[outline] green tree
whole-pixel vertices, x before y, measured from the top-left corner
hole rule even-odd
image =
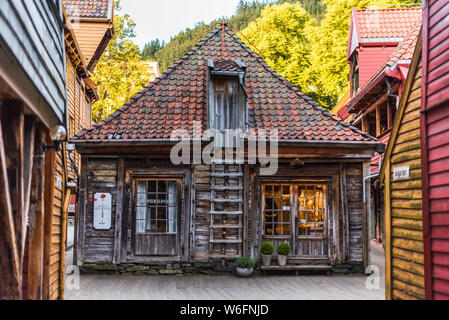
[[[143,88],[147,84],[149,77],[146,65],[140,56],[138,46],[131,41],[135,36],[135,24],[129,15],[114,15],[114,29],[115,37],[110,42],[98,64],[92,77],[93,81],[97,84],[97,91],[100,99],[93,105],[92,112],[93,121],[98,122],[106,118],[118,108],[125,104],[132,96]],[[116,10],[120,11],[120,2],[116,0],[115,5]]]
[[[162,49],[165,45],[164,41],[161,43],[159,39],[155,39],[157,40],[153,40],[145,44],[144,48],[142,51],[141,55],[143,60],[147,60],[151,59],[154,60],[156,52],[157,52]]]
[[[326,14],[321,24],[310,25],[307,31],[312,50],[309,73],[313,75],[313,90],[316,92],[314,98],[324,107],[331,108],[337,103],[340,96],[346,91],[349,86],[349,67],[346,58],[349,34],[350,20],[353,7],[358,9],[367,8],[386,8],[385,4],[403,4],[417,2],[408,0],[324,0],[327,8]]]
[[[311,83],[312,76],[309,72],[310,68],[310,48],[306,33],[309,24],[313,24],[314,22],[307,13],[300,3],[286,3],[279,5],[267,5],[260,15],[262,16],[250,24],[247,28],[243,30],[243,33],[257,49],[261,51],[265,58],[265,62],[282,76],[287,79],[304,92],[313,96],[314,92],[311,89],[312,81]],[[252,47],[250,43],[247,44]]]

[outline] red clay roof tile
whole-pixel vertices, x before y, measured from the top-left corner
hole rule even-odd
[[[377,9],[364,9],[356,10],[357,31],[361,39],[374,39],[397,38],[405,38],[416,23],[422,19],[422,10],[421,6],[416,8],[399,8]]]
[[[63,3],[68,15],[71,17],[96,18],[106,18],[110,19],[113,7],[113,0],[63,0]]]
[[[73,139],[77,141],[125,141],[129,139],[137,139],[143,141],[150,141],[156,139],[170,139],[172,132],[179,129],[186,130],[191,136],[195,131],[194,120],[201,121],[203,130],[207,130],[207,59],[221,60],[221,26],[209,34],[162,75],[143,89],[107,119],[77,134]],[[226,61],[237,59],[246,65],[245,85],[248,93],[248,126],[255,132],[264,128],[268,133],[276,128],[279,132],[279,140],[331,141],[350,142],[358,141],[372,142],[376,139],[343,122],[318,105],[270,68],[266,63],[240,40],[233,31],[226,26],[224,36],[224,48],[227,55]],[[151,120],[142,120],[134,115],[139,112],[144,112]],[[107,130],[103,130],[107,122],[111,127]],[[143,130],[143,124],[149,125]]]

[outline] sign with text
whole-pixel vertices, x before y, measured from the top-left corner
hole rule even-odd
[[[393,180],[396,181],[396,180],[409,179],[410,173],[410,166],[405,166],[407,167],[400,167],[394,168],[394,173]]]
[[[97,230],[111,230],[112,208],[112,197],[110,193],[96,193],[94,196],[94,228]]]

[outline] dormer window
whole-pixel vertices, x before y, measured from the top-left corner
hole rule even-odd
[[[209,71],[208,82],[209,102],[208,113],[209,117],[208,121],[210,129],[215,129],[223,132],[229,129],[233,130],[237,129],[246,130],[247,108],[247,96],[244,81],[246,70],[246,66],[238,60],[208,60]]]

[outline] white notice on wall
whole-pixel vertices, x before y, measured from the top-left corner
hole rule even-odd
[[[96,193],[94,196],[94,228],[97,230],[111,230],[112,206],[112,197],[110,193]]]
[[[398,167],[394,169],[394,175],[393,179],[394,181],[404,179],[409,179],[410,173],[410,166],[405,166],[407,167]]]

